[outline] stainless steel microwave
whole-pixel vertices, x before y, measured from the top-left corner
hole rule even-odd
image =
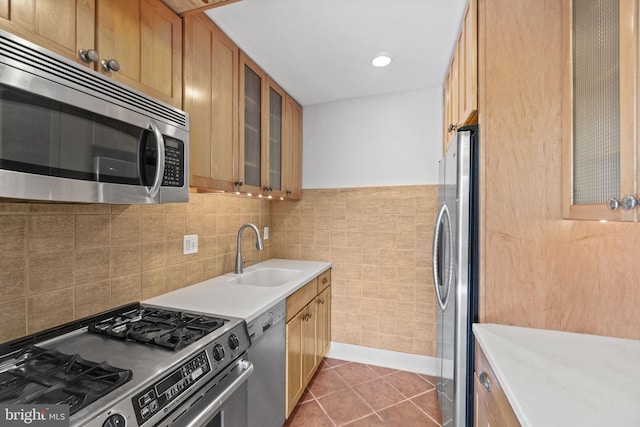
[[[4,31],[0,31],[0,197],[44,201],[133,204],[188,202],[189,115],[184,112],[86,68],[67,59]]]

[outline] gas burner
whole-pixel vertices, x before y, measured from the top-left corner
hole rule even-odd
[[[0,403],[9,404],[70,404],[70,415],[117,388],[131,379],[133,373],[129,370],[116,368],[106,363],[98,363],[85,360],[77,355],[71,355],[35,346],[29,346],[3,361],[3,366],[10,368],[0,373]]]
[[[141,307],[135,310],[92,323],[88,326],[88,330],[94,333],[136,342],[153,345],[174,350],[181,349],[224,325],[224,319],[208,316],[194,314],[171,310]]]

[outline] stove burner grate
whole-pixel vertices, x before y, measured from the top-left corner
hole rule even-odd
[[[14,365],[0,374],[0,403],[9,404],[69,404],[71,415],[130,380],[132,376],[132,371],[114,367],[106,363],[98,363],[86,360],[77,355],[70,355],[36,346],[29,346],[18,353],[9,360]]]
[[[179,311],[159,309],[142,308],[90,324],[88,330],[94,333],[157,346],[174,350],[179,350],[194,342],[224,325],[224,320],[216,317],[187,313]]]

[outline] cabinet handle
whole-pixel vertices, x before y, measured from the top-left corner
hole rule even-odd
[[[107,72],[111,72],[111,71],[115,72],[119,71],[120,67],[118,61],[114,59],[109,59],[107,60],[102,60],[101,62],[101,66],[103,70]]]
[[[84,50],[86,49],[79,49],[78,54],[79,58],[86,63],[96,63],[99,61],[99,57],[98,52],[92,49]]]
[[[620,205],[620,203],[617,198],[613,197],[608,200],[607,205],[608,209],[614,211],[618,209]]]
[[[291,195],[292,193],[292,191],[290,190],[286,190],[285,193],[287,196]]]
[[[450,124],[448,128],[448,132],[452,132],[456,130],[457,128],[457,126],[453,124]]]
[[[243,186],[243,181],[241,180],[236,180],[238,181],[234,181],[234,185],[237,186]]]
[[[482,372],[479,377],[479,381],[484,388],[489,392],[491,392],[490,385],[490,381],[489,376],[486,372]]]
[[[326,284],[328,281],[328,280],[325,276],[322,281],[322,284]]]
[[[638,200],[632,195],[627,195],[622,199],[621,203],[621,207],[625,210],[630,210],[634,208],[635,208],[638,203]]]
[[[324,299],[319,299],[318,302],[320,304],[324,304]]]

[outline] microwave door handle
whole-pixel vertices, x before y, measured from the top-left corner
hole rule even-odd
[[[149,122],[149,127],[155,136],[157,157],[158,161],[153,185],[148,191],[149,197],[154,198],[158,195],[163,180],[165,165],[165,149],[163,136],[160,130],[154,120],[150,119]]]

